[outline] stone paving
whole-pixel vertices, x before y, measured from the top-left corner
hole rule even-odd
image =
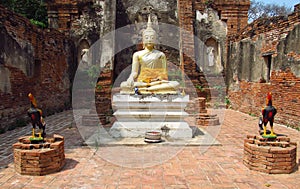
[[[299,188],[300,182],[300,171],[297,170],[291,174],[271,175],[249,170],[243,164],[243,141],[247,134],[257,134],[257,127],[258,119],[254,117],[231,110],[226,110],[223,122],[220,131],[215,127],[211,127],[206,131],[214,133],[218,132],[217,139],[221,144],[217,146],[183,146],[179,148],[176,146],[167,146],[162,149],[156,146],[150,145],[148,147],[138,146],[98,146],[90,148],[86,146],[74,122],[72,111],[62,112],[46,118],[46,121],[48,125],[47,134],[56,133],[65,136],[65,146],[66,164],[60,172],[44,176],[26,176],[16,173],[13,166],[12,144],[16,142],[19,136],[30,135],[31,127],[29,126],[13,130],[0,135],[0,156],[1,160],[0,164],[1,168],[0,177],[0,188],[103,188],[107,189],[114,188],[206,188],[212,189],[219,188],[252,188]],[[293,141],[298,143],[298,152],[297,156],[299,160],[299,150],[300,132],[275,123],[275,132],[288,135]],[[75,115],[75,120],[81,118]],[[147,149],[152,149],[149,154]]]

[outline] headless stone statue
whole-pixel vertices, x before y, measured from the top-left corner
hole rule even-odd
[[[144,49],[133,54],[132,66],[132,70],[130,75],[127,81],[121,83],[121,94],[134,94],[137,89],[140,94],[177,94],[178,92],[179,83],[176,81],[168,81],[168,77],[167,64],[166,57],[164,53],[153,48],[155,44],[157,38],[155,30],[152,29],[152,25],[151,20],[149,15],[147,27],[143,33],[143,45]]]

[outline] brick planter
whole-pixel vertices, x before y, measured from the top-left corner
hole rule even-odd
[[[266,139],[259,136],[252,136],[248,135],[244,142],[244,158],[243,162],[249,169],[267,173],[270,174],[288,174],[294,171],[296,167],[296,163],[297,145],[296,143],[290,142],[290,138],[281,136],[274,139]]]
[[[14,166],[16,171],[21,174],[26,175],[44,175],[59,171],[63,167],[65,163],[64,146],[64,137],[59,135],[55,135],[51,138],[46,138],[44,143],[40,144],[31,144],[29,140],[30,136],[20,137],[18,142],[13,145],[14,157]]]

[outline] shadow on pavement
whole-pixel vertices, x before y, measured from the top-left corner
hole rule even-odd
[[[75,168],[79,162],[75,160],[70,158],[66,158],[65,160],[65,164],[61,171],[63,171],[70,170]]]

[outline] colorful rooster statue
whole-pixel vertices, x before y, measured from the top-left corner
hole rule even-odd
[[[32,141],[42,141],[46,134],[45,131],[46,124],[42,116],[42,110],[37,108],[37,104],[35,99],[33,95],[30,93],[29,92],[28,96],[31,103],[30,109],[27,111],[28,115],[31,119],[32,127],[32,137],[29,139]],[[37,125],[38,126],[40,131],[38,135],[38,137],[36,137],[35,133],[35,129]]]
[[[264,125],[263,129],[264,131],[262,136],[265,138],[276,138],[276,134],[274,134],[273,127],[274,118],[277,112],[276,108],[273,106],[272,105],[272,94],[270,91],[267,95],[266,102],[266,107],[262,109],[262,113],[263,119],[262,117],[263,127]],[[266,126],[268,122],[270,123],[271,131],[271,132],[268,136],[267,133]]]

